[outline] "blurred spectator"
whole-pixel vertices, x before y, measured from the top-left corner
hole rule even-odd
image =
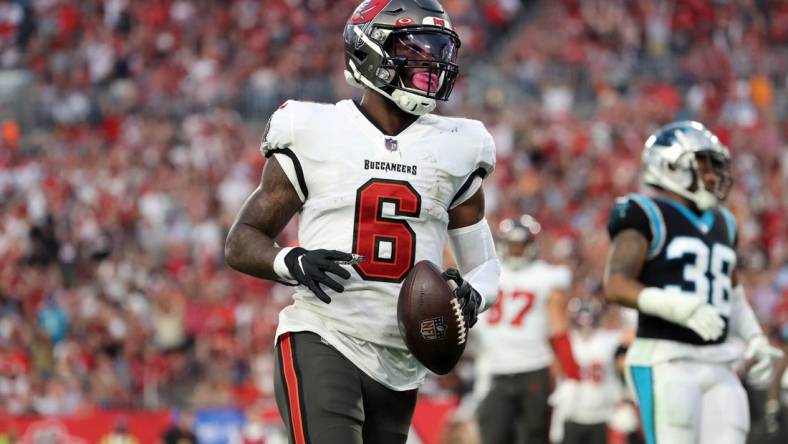
[[[174,420],[162,437],[162,442],[165,444],[197,444],[197,436],[193,433],[194,421],[194,416],[192,412],[188,411],[182,411],[176,415]]]

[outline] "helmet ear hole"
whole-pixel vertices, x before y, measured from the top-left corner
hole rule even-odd
[[[367,54],[363,51],[359,50],[355,50],[353,54],[356,59],[359,60],[360,63],[364,63],[367,57]]]

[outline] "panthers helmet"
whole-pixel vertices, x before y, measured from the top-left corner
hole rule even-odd
[[[351,86],[371,89],[390,99],[401,109],[410,114],[421,115],[431,112],[436,106],[438,100],[448,100],[459,71],[457,58],[460,41],[444,9],[437,0],[366,0],[360,4],[347,22],[344,33],[345,59],[345,78]]]
[[[642,163],[645,183],[658,188],[673,192],[693,202],[701,211],[717,206],[725,200],[732,184],[730,169],[730,152],[709,129],[697,121],[680,121],[668,124],[660,128],[647,139],[642,156]],[[717,178],[713,186],[709,187],[703,180],[703,172],[707,169],[712,169]]]
[[[531,216],[526,214],[517,219],[504,219],[499,225],[499,248],[503,260],[509,265],[515,267],[521,267],[536,259],[538,254],[538,250],[535,242],[536,236],[541,230],[541,226],[537,220]]]

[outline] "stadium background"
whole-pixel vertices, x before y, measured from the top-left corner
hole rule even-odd
[[[98,442],[98,438],[125,426],[158,436],[139,440],[153,443],[169,423],[195,425],[203,442],[279,442],[272,390],[272,338],[279,309],[288,303],[288,290],[229,271],[222,257],[224,236],[242,202],[257,183],[264,159],[257,152],[264,121],[288,97],[327,102],[357,94],[342,79],[342,28],[356,0],[81,0],[4,0],[0,2],[0,442],[36,442],[50,434],[62,442]],[[774,0],[544,0],[442,0],[462,38],[460,82],[441,112],[484,120],[498,143],[498,169],[485,188],[492,222],[528,211],[543,223],[543,250],[552,261],[569,263],[575,272],[572,294],[582,297],[598,296],[607,238],[604,227],[613,198],[638,188],[639,151],[647,134],[670,119],[693,118],[708,124],[731,147],[736,183],[728,202],[741,227],[740,251],[746,286],[760,320],[775,342],[788,343],[788,25],[788,3]],[[441,442],[442,424],[460,418],[452,408],[471,383],[467,364],[450,376],[428,381],[417,418],[425,442]],[[229,423],[246,435],[236,441],[220,439]],[[281,241],[294,242],[295,225],[289,225]],[[451,442],[471,442],[458,431]],[[780,395],[777,382],[770,395]]]

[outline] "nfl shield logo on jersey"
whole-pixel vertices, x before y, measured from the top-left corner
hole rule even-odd
[[[436,317],[430,319],[422,320],[420,324],[420,330],[421,334],[425,340],[436,340],[443,339],[445,335],[446,326],[442,317]]]
[[[387,150],[392,152],[397,151],[398,147],[398,141],[392,138],[386,138],[385,141],[385,147]]]

